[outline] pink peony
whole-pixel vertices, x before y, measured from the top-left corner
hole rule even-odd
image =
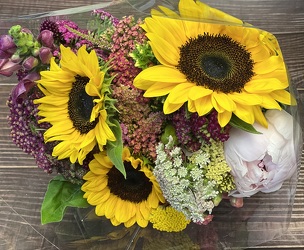
[[[268,129],[258,124],[254,124],[255,129],[263,134],[253,134],[233,127],[230,132],[230,138],[224,143],[225,155],[227,163],[232,169],[231,173],[234,177],[237,190],[231,192],[230,195],[237,197],[248,197],[260,191],[267,193],[280,189],[284,181],[288,179],[294,174],[297,169],[298,161],[298,145],[294,142],[295,136],[300,136],[300,126],[296,123],[291,115],[285,111],[273,110],[267,110],[265,116],[269,124]]]

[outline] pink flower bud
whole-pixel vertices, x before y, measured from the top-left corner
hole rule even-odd
[[[22,65],[25,70],[29,71],[38,65],[39,61],[38,63],[38,59],[32,56],[31,56],[27,58],[23,61]]]
[[[12,75],[14,71],[19,70],[21,67],[21,65],[17,63],[12,62],[10,59],[0,59],[0,74],[8,77]]]
[[[243,207],[243,198],[231,197],[230,198],[230,204],[234,207],[239,208]]]
[[[23,60],[22,59],[19,55],[15,54],[13,55],[12,55],[10,59],[12,59],[10,60],[15,63],[19,63]]]
[[[47,64],[49,63],[51,58],[53,55],[51,49],[46,47],[41,47],[39,51],[39,57],[41,61],[43,64]]]
[[[53,32],[48,30],[45,30],[41,31],[41,32],[38,37],[38,41],[44,46],[49,48],[53,48],[54,47],[54,43]]]

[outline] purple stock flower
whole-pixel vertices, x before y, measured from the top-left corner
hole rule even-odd
[[[53,49],[51,48],[54,48],[54,39],[53,35],[54,33],[52,31],[48,30],[42,30],[38,37],[38,40],[42,45],[43,46]]]
[[[25,70],[29,71],[36,67],[38,64],[39,63],[38,59],[32,56],[27,57],[23,62],[22,65]]]
[[[41,47],[39,51],[39,57],[41,61],[43,64],[47,64],[49,63],[52,56],[53,56],[52,51],[50,48],[45,47]]]
[[[21,67],[22,66],[18,63],[13,62],[12,60],[7,58],[8,59],[0,59],[0,74],[8,77],[12,75],[14,71],[19,70]]]
[[[16,46],[14,42],[12,37],[9,35],[1,35],[0,38],[0,59],[7,59],[11,57],[15,52],[17,47]]]
[[[19,82],[13,89],[11,93],[12,102],[15,103],[17,102],[19,98],[23,96],[37,83],[33,82],[39,79],[40,79],[40,75],[38,73],[34,72],[28,74],[21,80]]]

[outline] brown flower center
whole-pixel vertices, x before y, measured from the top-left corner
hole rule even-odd
[[[149,179],[145,174],[145,173],[133,168],[130,162],[124,162],[126,173],[126,180],[119,170],[114,167],[113,166],[107,175],[108,177],[108,187],[111,193],[119,197],[120,199],[132,202],[133,203],[139,203],[147,199],[150,194],[151,194],[152,190],[152,183]]]
[[[69,94],[68,109],[68,113],[74,127],[82,134],[86,134],[96,126],[98,119],[96,119],[92,122],[90,122],[90,118],[92,110],[94,106],[94,97],[88,95],[85,90],[85,86],[89,81],[89,77],[83,77],[76,75],[74,84]]]
[[[180,59],[177,68],[186,76],[188,80],[199,86],[203,86],[212,90],[226,93],[241,92],[245,84],[251,79],[254,74],[253,70],[254,64],[250,54],[243,45],[236,41],[226,35],[212,35],[205,33],[204,35],[200,35],[196,38],[190,38],[185,44],[180,47]]]

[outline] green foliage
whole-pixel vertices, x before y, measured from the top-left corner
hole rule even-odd
[[[89,206],[86,200],[83,196],[84,192],[81,190],[81,186],[71,183],[65,179],[62,175],[58,175],[52,179],[49,183],[42,205],[41,210],[41,223],[44,224],[61,221],[64,215],[65,211],[67,207],[72,207],[85,208]]]
[[[251,133],[258,134],[262,134],[254,128],[253,125],[247,123],[237,117],[238,116],[232,115],[232,117],[229,123],[232,126],[236,128],[238,128]]]
[[[126,173],[122,158],[123,146],[122,138],[122,134],[119,122],[116,120],[112,123],[115,123],[116,126],[115,127],[111,127],[116,139],[116,141],[112,142],[113,141],[108,141],[107,146],[107,154],[110,159],[115,166],[124,176],[126,179]]]

